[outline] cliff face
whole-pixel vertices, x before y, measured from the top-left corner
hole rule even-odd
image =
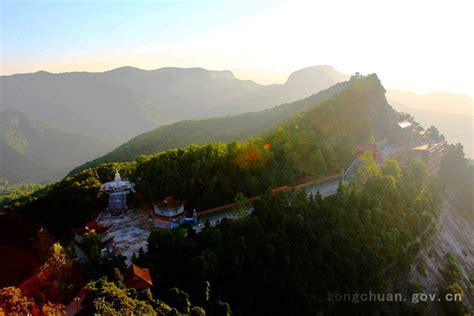
[[[439,289],[444,289],[453,282],[446,279],[446,273],[442,271],[448,269],[448,273],[454,270],[447,267],[448,263],[447,254],[450,254],[457,262],[460,272],[457,282],[464,290],[464,294],[463,303],[467,306],[469,311],[474,311],[474,222],[471,217],[467,216],[467,212],[471,212],[474,210],[464,210],[458,207],[455,199],[449,193],[444,200],[439,219],[439,230],[430,240],[426,247],[421,250],[414,262],[408,278],[408,283],[415,283],[421,286],[423,293],[439,293]],[[428,304],[426,311],[427,315],[444,315],[441,303],[436,302]]]

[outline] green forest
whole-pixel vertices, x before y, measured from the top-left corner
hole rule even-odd
[[[190,120],[182,121],[169,125],[159,127],[151,131],[138,135],[109,153],[75,168],[70,175],[82,170],[95,167],[102,163],[110,162],[131,161],[145,154],[152,154],[170,149],[183,148],[192,144],[203,144],[211,142],[230,142],[238,140],[242,140],[259,135],[269,134],[280,124],[284,121],[289,120],[297,113],[312,107],[347,87],[348,82],[342,82],[309,97],[292,103],[279,105],[269,109],[257,112],[249,112],[244,114],[197,120]]]
[[[144,155],[132,162],[110,163],[82,171],[42,190],[31,202],[19,209],[40,219],[50,231],[62,237],[72,227],[77,227],[89,220],[106,205],[106,196],[101,190],[101,183],[111,180],[116,170],[136,183],[137,194],[132,195],[130,203],[136,206],[145,206],[152,202],[158,201],[169,195],[188,201],[187,208],[201,210],[234,201],[237,195],[256,196],[273,188],[339,172],[350,164],[353,158],[353,148],[355,144],[368,141],[374,134],[380,138],[386,136],[399,116],[388,104],[384,96],[385,91],[376,75],[355,78],[350,81],[350,86],[329,99],[322,101],[279,127],[274,133],[242,142],[237,141],[229,144],[215,143],[203,145],[191,145],[183,149],[172,149],[152,155]]]
[[[271,194],[270,189],[340,172],[353,161],[353,149],[355,144],[391,136],[391,128],[400,116],[386,102],[383,88],[375,75],[352,77],[348,88],[302,112],[279,126],[273,133],[243,141],[197,145],[141,156],[134,161],[106,163],[80,171],[56,183],[6,202],[4,208],[15,213],[35,217],[66,246],[60,258],[68,258],[71,254],[68,244],[71,227],[78,227],[95,216],[105,207],[107,196],[101,191],[101,184],[112,179],[116,170],[136,183],[136,193],[129,197],[131,206],[144,207],[169,195],[188,201],[185,208],[201,210],[235,201],[237,197],[262,195],[254,204],[255,210],[250,216],[234,220],[225,219],[215,227],[207,226],[198,235],[192,229],[158,230],[151,233],[148,242],[148,252],[141,252],[133,258],[134,262],[150,269],[155,287],[150,291],[139,292],[123,287],[124,257],[101,258],[99,252],[100,238],[92,232],[85,238],[87,261],[79,270],[87,283],[83,314],[113,314],[138,312],[150,314],[229,315],[311,315],[323,310],[331,314],[372,312],[381,306],[328,303],[328,294],[384,290],[401,273],[406,272],[424,240],[434,233],[444,184],[454,187],[454,193],[468,203],[468,192],[458,187],[473,180],[467,176],[448,178],[442,183],[428,175],[425,163],[407,156],[394,160],[386,160],[380,168],[369,153],[363,154],[355,177],[340,183],[338,194],[323,199],[319,194],[308,198],[302,190]],[[472,171],[459,146],[452,146],[440,174],[465,173],[467,168]],[[75,270],[63,259],[61,273],[72,278]],[[11,289],[1,295],[21,298],[21,294]],[[401,309],[414,313],[413,308],[402,304]]]
[[[206,307],[207,302],[203,297],[204,285],[209,286],[216,300],[229,302],[235,315],[261,314],[268,315],[313,315],[328,308],[327,296],[329,292],[348,293],[383,290],[397,273],[408,267],[419,245],[415,239],[436,222],[442,187],[436,181],[427,178],[426,166],[422,162],[415,160],[406,161],[399,166],[396,161],[386,161],[384,167],[380,168],[367,156],[360,170],[361,177],[350,183],[343,183],[336,196],[324,199],[319,196],[307,198],[305,193],[300,191],[265,196],[256,203],[254,212],[251,216],[237,220],[224,220],[218,227],[208,227],[198,235],[182,230],[162,230],[153,232],[149,239],[149,251],[136,260],[141,264],[150,267],[155,279],[161,283],[156,289],[158,295],[166,295],[162,291],[172,287],[178,287],[189,293],[193,303]],[[331,312],[348,312],[355,309],[354,305],[331,306]],[[359,313],[370,306],[360,306]]]

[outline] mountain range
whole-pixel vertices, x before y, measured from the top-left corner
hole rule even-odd
[[[68,132],[54,127],[41,120],[35,119],[24,112],[17,110],[0,111],[0,163],[1,177],[5,178],[12,184],[26,182],[33,180],[39,182],[57,179],[61,178],[72,166],[94,157],[99,153],[103,153],[111,148],[106,143],[91,137]]]
[[[249,80],[238,80],[231,71],[213,71],[200,68],[163,68],[152,70],[124,67],[100,73],[78,72],[56,74],[41,72],[0,77],[0,109],[3,117],[17,116],[26,125],[32,122],[39,122],[63,141],[55,145],[38,136],[38,131],[25,136],[19,125],[5,125],[2,129],[2,159],[0,177],[5,177],[13,184],[29,181],[45,181],[59,178],[77,166],[76,171],[102,162],[132,160],[141,155],[197,143],[243,139],[264,133],[301,110],[316,103],[320,99],[332,96],[340,87],[327,88],[350,77],[329,66],[323,65],[301,69],[291,74],[284,84],[262,85]],[[468,156],[473,157],[472,138],[472,98],[443,93],[421,95],[390,89],[387,93],[387,99],[397,110],[410,113],[425,127],[436,125],[450,142],[462,142]],[[54,154],[45,155],[42,148],[53,150]],[[25,151],[24,143],[30,144]],[[68,137],[75,140],[64,141]]]
[[[71,73],[53,74],[44,71],[31,74],[20,74],[0,77],[0,85],[2,92],[0,110],[17,108],[64,129],[106,140],[117,145],[141,133],[161,125],[187,119],[212,117],[260,110],[282,103],[295,101],[327,88],[340,81],[346,80],[347,76],[340,73],[330,66],[316,66],[297,71],[290,75],[286,83],[264,86],[248,80],[239,80],[229,71],[211,71],[200,68],[162,68],[150,71],[129,67],[124,67],[100,73],[75,72]]]
[[[76,72],[70,73],[54,74],[42,71],[30,74],[19,74],[0,77],[0,111],[18,110],[30,116],[67,133],[86,137],[80,147],[75,144],[61,143],[61,150],[68,152],[84,151],[84,155],[78,154],[76,159],[70,159],[57,150],[55,154],[57,159],[42,162],[46,155],[36,155],[37,151],[29,151],[29,158],[43,166],[42,173],[51,177],[37,175],[19,161],[17,166],[12,158],[26,153],[4,149],[3,155],[10,163],[2,163],[0,176],[5,177],[12,183],[18,183],[20,179],[38,181],[49,180],[61,175],[58,170],[68,170],[87,160],[80,160],[99,156],[111,149],[135,136],[163,125],[187,119],[205,118],[260,110],[279,104],[299,100],[348,78],[330,66],[314,66],[294,72],[284,84],[261,85],[249,80],[239,80],[229,71],[212,71],[199,68],[162,68],[149,71],[131,67],[124,67],[101,73]],[[39,148],[50,148],[40,143],[36,144],[37,139],[30,139],[28,144],[35,144]],[[92,138],[104,146],[86,145]],[[21,139],[9,137],[9,142],[19,141],[21,146]],[[60,160],[60,167],[46,167],[56,164],[56,160]]]
[[[276,106],[272,108],[256,112],[249,112],[236,115],[197,120],[186,120],[159,127],[151,131],[138,135],[107,154],[84,164],[74,169],[71,174],[84,169],[95,167],[100,163],[120,161],[131,161],[142,155],[155,153],[169,149],[186,147],[191,144],[203,144],[209,142],[229,142],[237,140],[243,140],[272,131],[280,124],[284,124],[286,120],[291,119],[295,114],[318,104],[323,100],[331,97],[345,88],[349,82],[344,81],[301,100]]]
[[[325,98],[329,98],[344,88],[347,82],[342,82],[304,99],[256,112],[248,112],[243,114],[196,120],[187,120],[163,126],[137,136],[128,141],[107,154],[91,161],[74,169],[72,173],[88,168],[96,166],[101,163],[117,161],[130,161],[144,154],[150,154],[173,148],[181,148],[191,144],[200,144],[217,141],[228,142],[236,140],[242,140],[253,136],[260,135],[280,124],[298,112],[312,106]],[[420,95],[398,90],[387,90],[387,98],[397,111],[409,113],[426,128],[434,125],[440,129],[450,143],[462,143],[468,157],[473,157],[472,131],[473,113],[472,99],[466,96],[446,93],[436,93],[428,95]]]

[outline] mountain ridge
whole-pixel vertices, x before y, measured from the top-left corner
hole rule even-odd
[[[298,100],[328,87],[336,83],[331,77],[346,76],[339,73],[329,76],[327,66],[324,71],[312,66],[312,78],[325,77],[318,82],[306,83],[305,87],[290,87],[284,84],[261,85],[250,80],[240,80],[229,70],[208,70],[199,67],[189,68],[167,67],[149,70],[126,66],[102,72],[81,72],[51,73],[43,71],[32,73],[0,76],[0,86],[3,96],[0,102],[0,110],[17,108],[61,128],[106,140],[115,145],[125,141],[134,136],[162,125],[186,119],[194,119],[241,113],[251,110],[259,110],[281,103]]]
[[[181,148],[191,144],[200,144],[217,141],[228,142],[264,134],[293,116],[300,111],[310,108],[326,98],[331,97],[348,86],[349,81],[338,83],[331,87],[298,101],[278,105],[271,108],[256,112],[248,112],[236,115],[197,120],[186,120],[163,126],[136,136],[105,155],[75,168],[70,174],[96,165],[103,162],[122,161],[130,161],[144,154],[151,154],[174,148]]]
[[[96,153],[107,149],[107,144],[87,136],[66,132],[19,110],[0,111],[0,151],[1,155],[0,172],[0,177],[5,178],[13,185],[30,181],[41,182],[60,178],[68,169],[82,161],[89,159]],[[82,148],[78,152],[77,148]]]

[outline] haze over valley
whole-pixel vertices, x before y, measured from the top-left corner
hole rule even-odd
[[[147,71],[131,67],[124,67],[101,73],[86,73],[80,72],[57,74],[42,72],[0,77],[0,88],[2,92],[0,103],[0,111],[19,110],[36,119],[41,120],[66,132],[94,139],[104,146],[88,146],[84,139],[84,154],[72,160],[58,152],[55,157],[62,161],[63,171],[66,164],[72,170],[81,158],[90,159],[98,156],[145,131],[167,124],[186,119],[208,118],[261,110],[287,102],[292,102],[317,92],[349,77],[328,66],[316,66],[299,70],[293,73],[284,84],[261,85],[254,82],[236,79],[231,71],[210,71],[200,68],[163,68],[151,71]],[[8,179],[13,183],[24,181],[41,181],[55,179],[62,173],[42,167],[42,174],[50,172],[50,178],[38,177],[23,171],[21,176],[11,176],[17,169],[9,164],[12,159],[9,153],[15,141],[3,134],[2,139],[5,145],[4,157],[0,176],[6,177],[9,168]],[[43,157],[30,150],[27,143],[20,154],[27,153],[42,163]],[[60,144],[65,152],[72,152],[77,144]],[[13,159],[13,165],[21,162]],[[44,147],[38,143],[33,146]],[[30,143],[39,142],[31,139]]]
[[[348,79],[349,75],[340,73],[330,65],[309,67],[293,72],[283,84],[262,85],[249,80],[238,80],[231,71],[211,71],[200,68],[165,68],[149,71],[131,67],[124,67],[101,73],[76,72],[59,74],[41,72],[0,77],[1,98],[0,109],[3,118],[8,114],[7,110],[18,110],[32,118],[53,126],[57,132],[74,134],[77,139],[81,139],[81,154],[70,160],[66,153],[72,153],[77,146],[76,142],[65,142],[60,145],[64,153],[56,152],[55,157],[59,164],[44,161],[46,156],[39,154],[33,147],[43,148],[47,153],[50,148],[38,139],[33,139],[19,130],[14,132],[20,135],[13,139],[10,132],[17,127],[3,125],[2,142],[3,150],[0,176],[6,178],[12,184],[31,181],[42,182],[61,178],[80,164],[99,157],[142,133],[183,120],[221,117],[249,112],[255,112],[303,99]],[[468,156],[472,158],[472,113],[473,103],[470,97],[441,93],[423,96],[397,90],[389,90],[387,94],[388,101],[398,110],[412,114],[425,128],[436,125],[451,143],[462,143]],[[224,141],[242,139],[259,134],[265,130],[264,122],[255,121],[258,125],[251,129],[247,122],[253,115],[239,117],[236,123],[242,127],[239,133],[232,132],[226,137],[222,130],[232,128],[224,123],[213,128],[215,120],[191,121],[169,126],[169,130],[176,126],[177,130],[164,139],[156,135],[143,144],[144,150],[135,149],[133,154],[118,160],[130,160],[141,154],[208,141]],[[198,132],[188,127],[201,125],[208,132]],[[25,166],[25,155],[37,162]],[[289,111],[287,119],[295,112]],[[273,119],[275,125],[279,119]],[[187,129],[187,134],[180,136]]]

